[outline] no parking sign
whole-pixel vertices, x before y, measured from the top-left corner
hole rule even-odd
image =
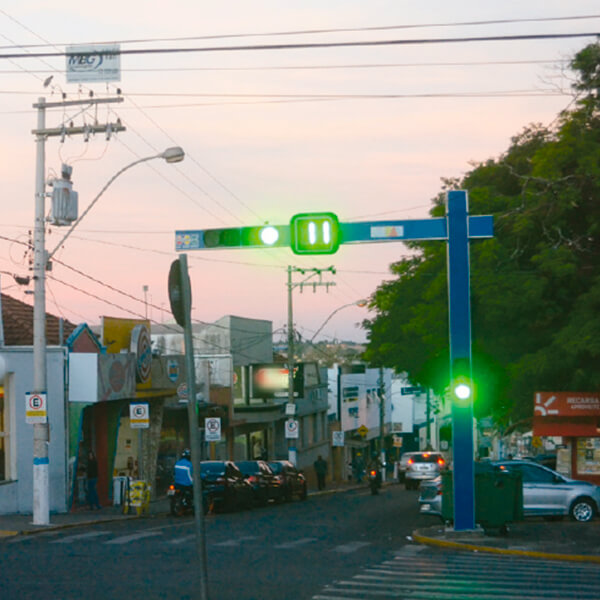
[[[299,436],[299,424],[298,420],[292,419],[288,419],[285,424],[285,438],[290,439],[297,439]]]
[[[47,402],[46,393],[42,392],[43,393],[26,393],[26,424],[42,424],[47,423]]]
[[[221,419],[218,417],[212,417],[208,418],[205,418],[205,441],[210,442],[217,442],[221,441]]]
[[[149,402],[140,402],[136,403],[130,403],[130,428],[149,428]]]

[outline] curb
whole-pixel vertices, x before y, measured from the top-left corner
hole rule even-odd
[[[424,536],[415,531],[412,536],[413,541],[431,546],[436,546],[441,548],[483,553],[487,553],[503,555],[508,555],[559,561],[583,562],[600,564],[600,556],[576,555],[551,553],[545,552],[508,549],[498,548],[445,540]]]

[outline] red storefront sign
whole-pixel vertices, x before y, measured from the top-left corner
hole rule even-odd
[[[589,392],[536,392],[535,396],[534,411],[534,417],[539,418],[574,417],[593,417],[600,416],[600,394]]]

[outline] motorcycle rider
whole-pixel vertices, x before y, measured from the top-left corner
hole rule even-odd
[[[182,453],[180,458],[176,463],[174,467],[174,481],[175,487],[180,489],[185,492],[192,494],[193,490],[192,465],[191,460],[191,454],[189,449],[185,449]]]
[[[381,487],[382,481],[382,475],[381,471],[383,466],[382,462],[377,452],[373,452],[369,466],[369,478],[371,482],[371,471],[376,471],[375,480],[374,484],[378,487]]]

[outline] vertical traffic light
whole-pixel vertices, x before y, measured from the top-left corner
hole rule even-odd
[[[305,213],[294,215],[290,222],[290,244],[292,251],[296,254],[333,254],[338,250],[340,243],[340,228],[337,216],[332,213],[326,212],[324,213]]]
[[[473,398],[473,383],[472,379],[470,359],[466,358],[461,358],[459,359],[455,359],[452,363],[452,370],[451,374],[452,378],[451,387],[451,392],[452,396],[457,402],[464,403],[472,402]]]

